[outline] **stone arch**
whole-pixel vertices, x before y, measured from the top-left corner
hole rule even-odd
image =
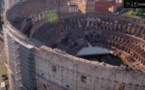
[[[123,82],[119,87],[119,90],[126,90],[126,86],[127,87]]]

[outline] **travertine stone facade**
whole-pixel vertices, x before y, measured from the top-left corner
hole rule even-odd
[[[143,90],[145,89],[144,84],[145,86],[145,77],[143,73],[141,72],[131,71],[127,71],[123,70],[120,68],[106,64],[103,65],[103,64],[96,62],[90,61],[83,59],[74,57],[67,54],[64,54],[58,53],[51,49],[44,46],[43,46],[37,50],[35,59],[36,61],[36,74],[40,77],[46,78],[44,79],[38,79],[36,83],[45,85],[48,90],[53,87],[59,90],[59,86],[63,87],[67,89],[74,90],[119,90],[120,86],[125,84],[126,90]],[[53,85],[47,82],[48,81],[55,83]],[[40,90],[45,87],[38,87],[39,89]],[[85,80],[81,79],[86,76]],[[55,70],[54,68],[55,66]]]

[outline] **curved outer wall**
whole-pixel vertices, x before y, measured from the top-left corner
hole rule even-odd
[[[10,90],[35,90],[36,86],[35,76],[34,75],[35,71],[34,70],[34,55],[33,46],[29,45],[26,44],[24,40],[24,42],[11,33],[10,34],[9,28],[5,28],[6,24],[4,27],[4,31],[5,43],[7,55],[8,72],[10,80]],[[12,28],[11,29],[12,31]]]
[[[72,56],[67,54],[61,53],[57,51],[45,46],[37,47],[27,38],[13,27],[5,17],[4,22],[5,20],[5,25],[3,26],[5,43],[7,56],[7,65],[10,83],[10,90],[63,90],[67,89],[74,90],[120,90],[118,89],[122,86],[126,86],[126,90],[145,90],[145,77],[144,73],[136,71],[127,71],[117,67],[106,64],[102,64],[97,62],[90,61]]]

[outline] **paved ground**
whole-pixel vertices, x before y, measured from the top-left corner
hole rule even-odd
[[[2,81],[1,76],[3,74],[7,74],[6,67],[4,64],[4,62],[6,59],[4,45],[4,43],[2,39],[0,39],[0,83]]]

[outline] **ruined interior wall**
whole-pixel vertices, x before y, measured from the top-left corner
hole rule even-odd
[[[136,71],[127,71],[120,69],[120,68],[108,65],[107,64],[103,65],[97,62],[84,60],[85,59],[76,58],[67,54],[59,54],[53,51],[49,48],[43,46],[39,49],[36,50],[36,54],[35,58],[36,62],[36,69],[37,83],[41,82],[45,85],[41,85],[43,86],[50,89],[51,86],[53,86],[55,90],[58,90],[59,85],[60,86],[64,88],[68,88],[71,90],[119,90],[119,88],[123,85],[125,85],[126,89],[127,90],[145,90],[145,76],[143,73]],[[38,90],[41,90],[39,87]],[[51,81],[51,85],[50,83]]]

